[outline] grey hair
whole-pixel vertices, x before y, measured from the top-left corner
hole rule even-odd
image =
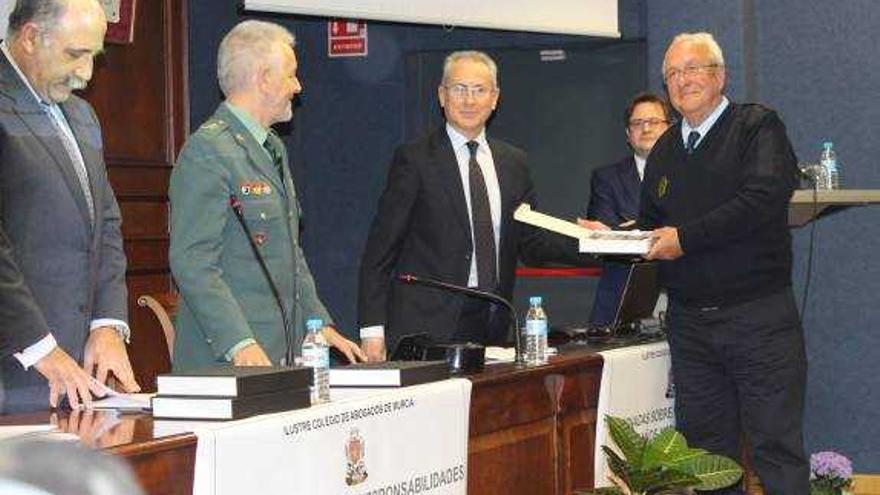
[[[0,443],[0,480],[14,480],[41,493],[72,495],[142,495],[144,492],[135,479],[131,470],[122,460],[109,454],[87,448],[81,444],[42,440],[12,440]]]
[[[724,67],[724,59],[722,50],[712,34],[705,32],[697,32],[695,33],[681,33],[674,37],[667,50],[664,56],[662,70],[664,74],[666,73],[668,56],[673,47],[680,43],[690,43],[702,46],[708,50],[713,63],[720,67]]]
[[[484,64],[489,70],[491,75],[494,88],[498,90],[498,73],[497,64],[489,55],[481,51],[469,50],[467,51],[458,51],[450,53],[445,59],[443,66],[442,84],[446,84],[448,80],[452,65],[457,62],[463,60],[468,60]]]
[[[246,20],[235,26],[223,39],[218,50],[218,81],[221,89],[226,96],[246,88],[249,78],[270,55],[275,54],[278,45],[287,45],[293,47],[295,43],[295,37],[289,30],[278,24],[263,21],[251,20]]]
[[[17,0],[13,9],[9,14],[7,31],[10,38],[15,38],[25,24],[31,22],[49,30],[55,27],[65,12],[70,0]]]

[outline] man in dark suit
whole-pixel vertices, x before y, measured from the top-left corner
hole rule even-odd
[[[497,67],[492,59],[480,51],[453,52],[446,58],[438,97],[446,118],[446,127],[397,149],[361,261],[359,288],[359,319],[363,347],[370,360],[383,360],[387,343],[392,347],[402,335],[426,332],[439,341],[470,341],[495,344],[506,340],[509,319],[506,310],[484,300],[434,288],[400,283],[395,277],[400,274],[412,274],[484,290],[507,298],[511,298],[518,259],[530,263],[549,261],[584,263],[587,257],[577,255],[577,244],[513,221],[513,211],[522,203],[536,204],[525,153],[506,143],[486,137],[485,125],[498,103]]]
[[[67,393],[71,403],[90,402],[90,390],[101,395],[88,374],[94,371],[103,383],[112,372],[126,391],[138,391],[124,345],[128,335],[124,256],[120,231],[121,215],[108,181],[103,161],[100,127],[90,106],[71,92],[85,87],[92,74],[94,56],[102,50],[106,21],[102,7],[94,0],[19,0],[9,17],[9,37],[0,46],[0,154],[2,217],[0,231],[0,309],[4,350],[15,354],[2,360],[2,374],[6,412],[45,408],[47,397],[53,406],[61,393]]]
[[[668,129],[672,117],[668,104],[663,98],[651,93],[640,93],[631,100],[624,113],[624,122],[627,140],[634,154],[616,163],[593,170],[591,177],[591,190],[586,218],[601,222],[612,228],[625,228],[633,225],[638,216],[639,192],[647,157],[656,141]],[[631,264],[607,260],[603,265],[603,273],[598,285],[591,316],[591,324],[599,327],[613,323]]]

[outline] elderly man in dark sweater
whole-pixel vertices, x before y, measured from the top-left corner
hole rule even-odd
[[[676,413],[678,425],[692,445],[738,459],[743,429],[751,441],[755,467],[768,494],[809,494],[809,466],[803,449],[802,423],[806,370],[806,360],[801,326],[791,287],[791,241],[787,226],[787,206],[796,183],[796,159],[783,124],[775,112],[763,106],[730,102],[723,94],[725,73],[722,51],[709,33],[678,35],[669,46],[663,64],[663,73],[672,105],[682,114],[682,122],[661,136],[648,159],[641,196],[640,226],[654,230],[655,243],[646,258],[661,260],[661,283],[669,291],[669,339],[676,389]]]

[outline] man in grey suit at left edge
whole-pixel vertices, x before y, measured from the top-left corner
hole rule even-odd
[[[126,392],[140,390],[133,377],[125,345],[128,338],[125,262],[120,229],[121,216],[103,163],[101,130],[91,106],[70,92],[84,88],[92,75],[94,56],[102,50],[106,23],[104,12],[96,0],[18,0],[9,18],[8,37],[0,46],[0,240],[0,351],[5,399],[0,409],[4,413],[41,409],[58,403],[59,395],[67,394],[71,404],[91,405],[90,392],[102,396],[90,373],[103,383],[112,374]]]

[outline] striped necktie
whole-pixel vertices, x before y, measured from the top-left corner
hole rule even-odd
[[[58,105],[54,104],[48,104],[41,102],[41,105],[48,115],[50,120],[58,132],[60,139],[65,150],[71,161],[86,201],[88,208],[90,222],[93,226],[95,219],[94,202],[89,183],[88,173],[80,150],[75,138]]]

